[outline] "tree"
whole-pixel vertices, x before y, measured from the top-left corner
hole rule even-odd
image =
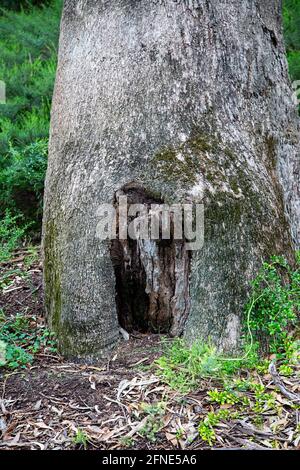
[[[183,334],[190,340],[209,337],[223,350],[232,350],[238,346],[241,315],[251,280],[263,260],[274,254],[284,254],[292,260],[295,244],[299,243],[299,140],[297,111],[289,81],[282,34],[280,1],[196,0],[127,0],[78,2],[67,0],[64,7],[61,29],[59,59],[52,113],[49,162],[46,183],[43,235],[45,294],[46,309],[50,324],[58,335],[61,349],[66,355],[89,360],[105,354],[118,340],[118,323],[126,328]],[[113,203],[118,206],[122,194],[131,203],[204,203],[205,238],[202,250],[185,250],[186,241],[152,241],[151,245],[134,240],[120,241],[99,240],[96,236],[100,203]]]

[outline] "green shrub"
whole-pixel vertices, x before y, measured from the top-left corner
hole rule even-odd
[[[7,157],[9,161],[6,167],[0,170],[0,187],[1,195],[0,208],[3,212],[7,207],[12,211],[16,211],[21,210],[25,215],[27,220],[40,220],[42,216],[42,201],[45,175],[47,163],[47,153],[48,143],[47,139],[41,139],[20,149],[11,147]]]
[[[287,50],[300,50],[300,0],[284,0],[283,5],[283,11],[284,31]]]
[[[0,221],[0,263],[6,261],[11,257],[12,253],[18,246],[28,226],[22,226],[16,223],[19,220],[23,218],[19,215],[12,216],[8,209],[6,210],[5,215]]]
[[[6,208],[10,209],[11,213],[23,213],[26,221],[35,220],[37,228],[41,223],[41,203],[46,165],[50,112],[57,58],[57,48],[62,0],[55,0],[48,2],[15,2],[14,8],[21,4],[27,7],[21,11],[3,10],[0,19],[0,46],[1,50],[0,69],[0,79],[6,83],[6,103],[0,105],[0,216],[4,214]],[[31,7],[29,3],[43,5],[43,8]]]
[[[246,307],[247,312],[251,307],[251,314],[249,317],[248,328],[255,339],[259,342],[262,352],[267,353],[285,354],[288,345],[292,340],[292,333],[298,321],[300,310],[300,265],[298,260],[295,268],[291,267],[283,257],[273,257],[270,263],[264,263],[256,278],[252,283],[252,290],[251,297]]]
[[[5,361],[2,365],[11,369],[15,369],[19,367],[24,367],[32,363],[35,354],[47,347],[50,352],[56,352],[56,342],[53,333],[50,333],[43,325],[39,325],[35,318],[19,314],[14,318],[6,318],[3,311],[0,317],[0,343],[6,345],[6,354]]]

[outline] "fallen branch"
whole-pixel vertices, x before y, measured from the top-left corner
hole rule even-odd
[[[283,384],[279,374],[277,371],[276,366],[274,362],[271,362],[269,366],[269,372],[272,377],[274,385],[277,386],[283,395],[293,402],[297,404],[300,404],[300,397],[299,395],[289,391]]]

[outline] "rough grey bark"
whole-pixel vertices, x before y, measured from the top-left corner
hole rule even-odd
[[[116,194],[127,187],[139,188],[138,193],[167,202],[203,202],[205,206],[205,241],[203,249],[192,253],[191,260],[185,263],[181,248],[170,248],[170,262],[162,261],[157,249],[151,264],[158,266],[158,281],[170,287],[172,305],[177,304],[187,319],[174,329],[175,335],[182,330],[188,339],[211,337],[220,348],[233,350],[238,342],[242,307],[246,299],[250,281],[262,260],[273,254],[284,254],[292,259],[293,245],[299,243],[299,134],[297,114],[288,77],[282,33],[280,0],[274,0],[113,0],[66,0],[62,19],[58,67],[52,113],[49,163],[46,182],[43,236],[44,254],[45,301],[50,324],[58,334],[62,352],[70,356],[94,359],[109,350],[118,339],[118,319],[116,305],[116,277],[122,276],[124,266],[117,272],[114,265],[124,263],[122,252],[114,264],[113,246],[95,237],[99,203],[116,201]],[[153,273],[147,271],[145,260],[150,252],[140,247],[140,275],[145,285]],[[166,318],[163,308],[165,302],[158,287],[155,297],[161,303],[156,316],[162,314],[172,329],[175,308]],[[181,274],[167,278],[176,264],[182,267]],[[189,286],[182,288],[187,278]]]

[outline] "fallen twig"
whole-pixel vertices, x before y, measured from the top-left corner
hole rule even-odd
[[[278,387],[282,394],[288,398],[288,399],[297,404],[300,404],[300,397],[299,395],[289,391],[283,384],[279,374],[278,374],[275,363],[271,362],[269,366],[269,372],[272,377],[273,381],[274,384]]]

